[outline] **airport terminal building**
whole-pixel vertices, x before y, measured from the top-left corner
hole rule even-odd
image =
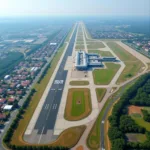
[[[82,50],[76,52],[75,61],[75,65],[76,69],[81,70],[85,70],[89,68],[90,67],[103,67],[103,63],[101,62],[114,62],[116,61],[116,57],[100,57],[100,55],[95,53],[87,53],[84,51],[80,51]]]

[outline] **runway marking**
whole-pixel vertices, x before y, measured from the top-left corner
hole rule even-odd
[[[56,80],[55,79],[54,84],[63,84],[64,82],[64,80]]]
[[[53,109],[56,109],[57,108],[57,104],[54,104],[53,107]]]
[[[50,104],[46,104],[45,107],[45,109],[48,109],[49,105]]]
[[[53,97],[53,99],[48,112],[46,118],[47,121],[48,119],[48,117],[51,110],[52,104],[53,106],[54,99]]]
[[[63,89],[59,89],[57,90],[61,90]]]
[[[38,143],[39,144],[41,140],[43,133],[45,127],[43,127],[40,137]]]
[[[54,90],[56,89],[52,89],[50,90]]]

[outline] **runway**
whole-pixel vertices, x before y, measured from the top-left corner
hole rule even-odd
[[[73,49],[76,35],[77,31],[77,25],[70,41],[67,49],[62,61],[60,65],[57,73],[50,89],[47,97],[45,101],[42,109],[35,126],[34,129],[37,130],[38,130],[38,134],[46,134],[48,130],[53,130],[55,125],[57,115],[61,99],[65,83],[68,71],[64,69],[68,56],[71,56],[72,54]]]

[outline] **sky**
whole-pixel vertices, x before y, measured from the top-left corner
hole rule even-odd
[[[150,0],[0,0],[0,16],[29,16],[27,15],[34,16],[44,15],[55,16],[64,16],[62,15],[69,16],[73,16],[71,15],[78,16],[80,15],[85,16],[90,16],[94,15],[103,16],[150,16]]]

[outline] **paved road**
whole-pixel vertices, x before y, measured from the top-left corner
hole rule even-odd
[[[136,81],[134,81],[134,80],[130,82],[129,82],[121,87],[120,93],[119,91],[116,96],[111,100],[105,110],[104,114],[102,118],[102,121],[100,127],[100,144],[101,150],[105,150],[105,137],[104,133],[105,135],[104,130],[105,124],[104,123],[106,119],[107,115],[115,101],[117,101],[124,92],[126,86],[131,83]]]
[[[35,126],[35,129],[38,130],[38,134],[46,134],[47,132],[47,130],[53,130],[54,128],[57,115],[59,106],[63,91],[67,75],[68,71],[64,70],[64,69],[68,56],[71,56],[72,54],[74,44],[77,30],[77,26],[70,41],[68,47],[61,63],[52,85],[50,89],[47,97],[44,104],[38,119]]]

